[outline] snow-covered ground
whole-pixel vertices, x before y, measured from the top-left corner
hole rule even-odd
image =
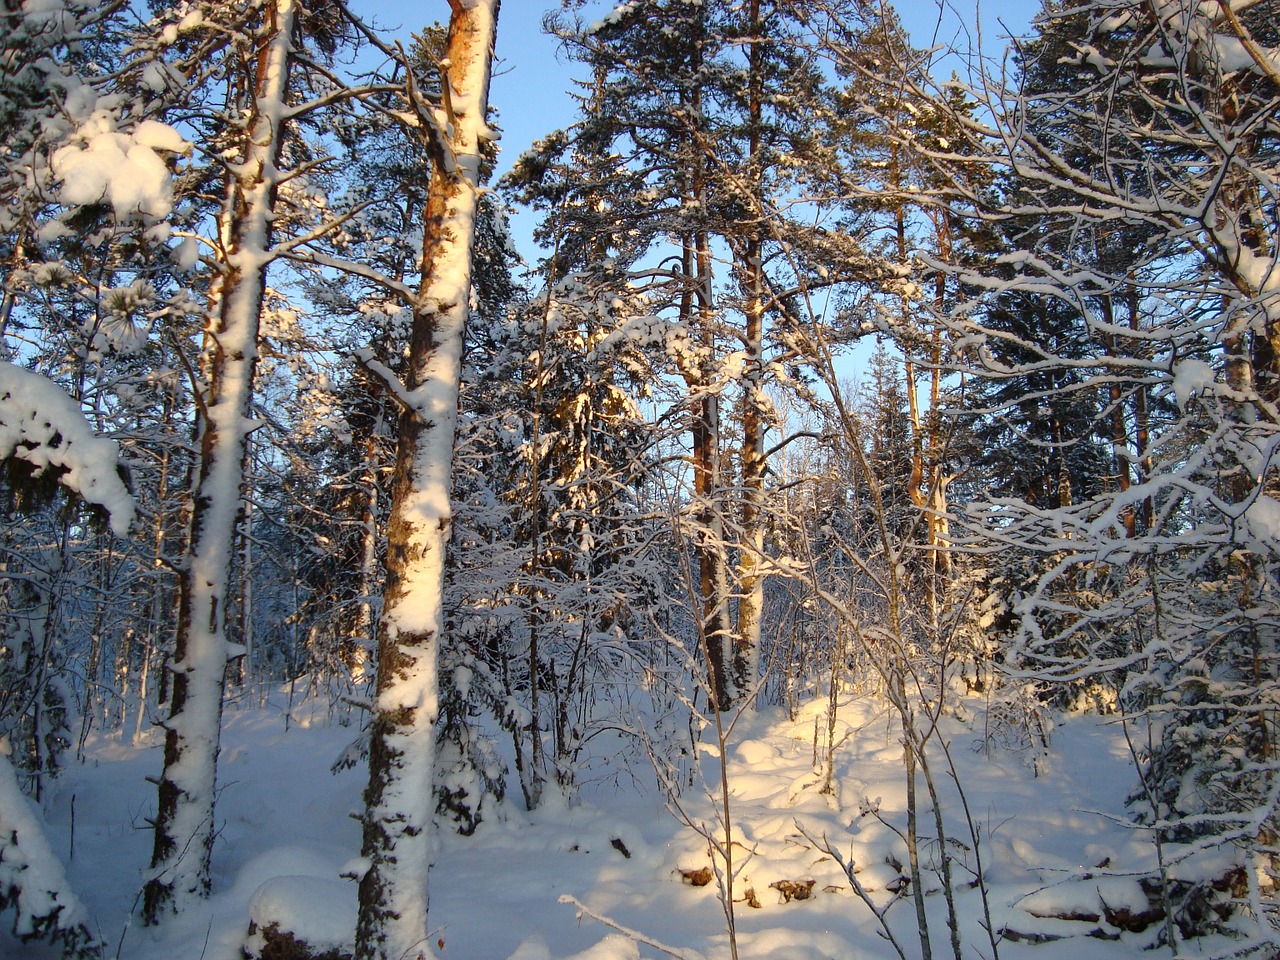
[[[223,737],[212,899],[158,929],[144,928],[137,918],[143,869],[149,860],[154,790],[144,778],[160,772],[158,745],[135,747],[108,737],[90,741],[86,764],[72,767],[52,791],[44,810],[50,842],[113,955],[130,960],[240,960],[251,916],[294,923],[315,942],[349,942],[355,914],[355,884],[339,876],[358,853],[363,769],[329,770],[355,732],[330,720],[322,703],[296,708],[287,732],[281,708],[229,708]],[[726,925],[715,882],[695,888],[680,875],[708,865],[706,840],[678,821],[644,769],[634,779],[585,787],[580,802],[526,813],[511,803],[470,838],[443,834],[431,878],[431,948],[442,958],[534,960],[631,960],[663,954],[603,927],[560,899],[568,896],[631,930],[695,957],[728,958]],[[740,719],[728,750],[731,813],[740,868],[735,895],[753,891],[759,906],[735,905],[740,957],[776,960],[896,957],[869,907],[854,894],[841,868],[803,836],[822,841],[857,865],[859,881],[878,908],[893,900],[907,852],[900,836],[906,822],[902,751],[895,727],[879,704],[857,698],[840,704],[836,791],[823,795],[814,763],[815,718],[825,729],[825,701],[811,704],[793,721],[773,709]],[[1154,856],[1147,836],[1115,822],[1133,778],[1122,732],[1104,718],[1078,715],[1057,726],[1046,763],[983,748],[980,721],[947,721],[943,729],[978,832],[994,923],[1023,937],[999,943],[999,956],[1060,960],[1145,956],[1157,929],[1125,933],[1106,922],[1107,911],[1145,909],[1146,900],[1132,872],[1150,870]],[[957,905],[965,957],[991,957],[980,897],[965,866],[976,867],[971,834],[940,751],[932,759],[956,864]],[[907,957],[921,956],[914,905],[906,894],[885,915]],[[944,899],[933,882],[925,899],[936,956],[950,956]],[[681,810],[693,824],[715,824],[711,792],[694,786],[681,798]],[[921,860],[936,864],[935,826],[921,782]],[[44,960],[57,952],[0,939],[0,956]],[[811,881],[812,896],[787,900],[773,883]],[[707,783],[720,782],[715,749],[701,759]]]

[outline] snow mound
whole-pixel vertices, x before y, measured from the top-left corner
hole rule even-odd
[[[574,955],[568,960],[639,960],[640,956],[639,949],[635,942],[619,934],[612,934],[586,950]]]
[[[173,128],[156,121],[145,121],[131,132],[119,131],[107,111],[96,111],[77,132],[73,141],[58,149],[52,157],[52,171],[61,182],[60,201],[68,205],[110,204],[118,220],[127,221],[137,216],[158,219],[168,216],[173,209],[173,187],[167,155],[185,153],[191,147]]]
[[[14,908],[13,931],[20,940],[45,939],[64,941],[68,956],[76,956],[81,946],[90,953],[93,943],[87,930],[85,911],[68,884],[63,866],[51,849],[36,813],[21,793],[9,758],[7,742],[0,740],[0,909]]]
[[[264,931],[273,926],[279,930],[291,933],[318,954],[330,952],[353,952],[357,910],[356,886],[348,881],[311,876],[278,876],[270,879],[259,886],[250,899],[249,914],[252,932],[245,943],[245,953],[252,957],[262,956],[266,945]]]

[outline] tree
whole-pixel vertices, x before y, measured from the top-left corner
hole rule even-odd
[[[250,417],[264,336],[293,322],[281,291],[268,285],[270,271],[288,265],[358,269],[326,257],[319,243],[360,212],[360,200],[332,209],[323,193],[323,169],[333,161],[325,140],[305,137],[306,129],[324,131],[324,117],[350,118],[372,95],[395,85],[375,80],[348,87],[308,51],[308,41],[321,55],[332,56],[340,46],[378,40],[339,0],[304,6],[294,0],[275,0],[262,6],[211,3],[162,10],[163,28],[139,44],[140,86],[162,94],[161,103],[202,132],[203,161],[189,172],[191,228],[178,255],[205,269],[191,283],[206,322],[198,361],[187,366],[196,403],[196,448],[185,555],[180,565],[173,694],[166,723],[165,766],[160,781],[152,871],[144,899],[144,915],[151,923],[208,891],[216,760],[225,672],[228,661],[245,654],[227,625],[236,601],[232,587],[249,434],[258,427]],[[242,615],[241,638],[248,638],[251,619]],[[252,608],[241,593],[241,612]]]
[[[671,339],[670,364],[686,387],[682,409],[688,432],[690,487],[683,511],[696,564],[697,647],[703,647],[709,700],[721,711],[744,704],[757,679],[766,569],[767,434],[776,426],[767,390],[794,356],[792,304],[802,273],[814,287],[836,282],[819,280],[817,261],[841,244],[847,265],[863,266],[854,243],[816,228],[792,200],[810,184],[827,176],[836,156],[813,130],[830,116],[823,82],[799,41],[801,19],[788,3],[692,4],[653,1],[623,6],[593,25],[555,17],[548,25],[589,69],[580,124],[553,135],[518,164],[511,181],[548,210],[544,238],[564,237],[561,270],[581,269],[609,258],[632,272],[632,281],[648,285],[656,305],[682,333]],[[727,252],[728,271],[718,263]]]
[[[210,287],[205,365],[208,388],[200,404],[198,445],[200,452],[192,484],[192,507],[186,559],[180,573],[177,637],[172,665],[174,686],[169,717],[165,723],[165,769],[160,781],[151,877],[146,886],[144,916],[153,923],[209,891],[209,863],[214,835],[213,800],[225,668],[229,658],[243,652],[230,646],[226,638],[227,574],[237,518],[261,315],[278,189],[290,60],[296,38],[298,7],[294,0],[278,0],[244,25],[253,72],[244,81],[246,118],[238,124],[237,164],[227,175],[225,201],[219,216],[218,252],[223,270]]]
[[[539,805],[546,783],[568,795],[574,789],[580,754],[594,733],[617,716],[647,652],[660,590],[645,551],[650,526],[638,502],[638,488],[653,465],[653,436],[632,393],[651,389],[663,364],[662,324],[647,314],[645,298],[618,296],[617,280],[605,268],[565,277],[540,297],[514,308],[511,317],[473,336],[457,458],[457,533],[448,574],[450,627],[458,641],[449,652],[449,662],[463,671],[468,689],[512,736],[517,771],[527,807]],[[445,707],[456,728],[466,724],[464,709]]]
[[[449,497],[461,360],[471,290],[472,256],[484,143],[494,137],[487,124],[488,93],[499,0],[452,0],[439,105],[446,122],[430,105],[413,103],[433,164],[423,223],[422,280],[414,306],[408,368],[403,383],[394,387],[403,404],[388,533],[387,582],[378,641],[377,683],[371,730],[370,763],[362,850],[368,864],[360,881],[356,951],[359,960],[396,960],[425,953],[427,892],[439,688],[437,664],[443,621],[443,582],[450,521]]]
[[[1280,548],[1266,519],[1276,514],[1274,457],[1280,423],[1271,395],[1280,296],[1275,211],[1278,78],[1273,63],[1274,21],[1267,5],[1099,1],[1046,12],[1026,85],[985,78],[986,116],[950,110],[945,91],[911,88],[919,103],[947,113],[966,149],[898,138],[920,163],[933,166],[944,185],[933,200],[957,219],[999,224],[1014,242],[987,262],[934,258],[965,295],[934,318],[957,338],[956,369],[993,383],[1003,409],[1033,419],[1057,489],[977,498],[966,510],[967,543],[992,555],[1028,559],[1031,573],[1012,609],[1016,635],[1005,656],[1016,677],[1051,689],[1107,685],[1130,726],[1138,781],[1133,800],[1134,824],[1153,838],[1159,866],[1153,879],[1171,943],[1215,925],[1230,909],[1221,890],[1233,887],[1253,916],[1240,950],[1274,951],[1277,936],[1261,903],[1273,886],[1276,825],[1274,577]],[[1236,854],[1225,875],[1198,876],[1186,866],[1198,850],[1225,844]],[[997,172],[996,189],[977,189],[954,171],[962,151]],[[1102,476],[1106,445],[1124,463],[1125,483]],[[1074,450],[1093,450],[1091,464],[1068,465]],[[1074,468],[1083,488],[1067,489]]]
[[[56,772],[60,755],[70,743],[70,697],[56,675],[63,655],[55,632],[57,596],[54,583],[62,572],[66,543],[27,517],[28,538],[47,541],[44,558],[28,547],[26,569],[6,555],[6,573],[13,575],[14,584],[6,583],[0,634],[4,641],[0,649],[0,739],[7,753],[17,752],[17,768],[33,776],[37,801],[42,797],[45,777]],[[134,515],[134,502],[119,473],[117,444],[94,433],[77,403],[57,385],[31,371],[0,361],[0,462],[6,466],[8,490],[20,513],[37,514],[42,500],[53,498],[55,485],[74,493],[108,517],[114,535],[126,536]],[[61,511],[66,517],[76,513],[70,503]]]
[[[106,4],[94,9],[52,4],[26,8],[10,5],[3,14],[6,34],[0,57],[0,109],[9,134],[0,167],[6,201],[0,224],[5,287],[0,312],[0,355],[16,362],[4,364],[0,497],[17,521],[4,524],[5,567],[0,670],[6,674],[3,724],[16,741],[15,765],[41,798],[45,776],[57,768],[61,751],[74,742],[74,708],[82,693],[66,665],[82,652],[86,687],[99,679],[110,647],[102,641],[109,610],[126,606],[108,593],[90,594],[83,586],[106,587],[129,561],[110,560],[130,553],[118,510],[110,533],[61,488],[78,489],[101,507],[109,489],[129,500],[112,454],[92,472],[96,447],[116,447],[94,433],[118,434],[129,359],[139,339],[136,316],[153,306],[149,262],[161,258],[173,194],[170,165],[188,147],[176,131],[119,98],[109,97],[101,72],[116,60],[109,50],[99,60],[97,39],[118,37],[120,5]],[[87,705],[79,729],[83,735],[94,715]]]

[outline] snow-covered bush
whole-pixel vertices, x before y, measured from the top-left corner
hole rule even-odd
[[[89,958],[100,956],[101,944],[88,928],[85,911],[68,884],[63,867],[48,844],[36,812],[19,789],[9,757],[8,742],[0,738],[0,911],[13,909],[13,933],[22,941],[41,940],[61,942],[68,958]]]

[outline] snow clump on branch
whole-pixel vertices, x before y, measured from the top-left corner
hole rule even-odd
[[[38,476],[51,469],[57,471],[56,480],[89,502],[103,507],[109,516],[111,529],[118,536],[125,536],[134,516],[134,502],[118,472],[118,448],[115,441],[96,435],[73,399],[54,383],[33,372],[6,362],[0,362],[0,461],[15,457],[30,464]]]
[[[185,154],[191,147],[172,126],[147,119],[128,132],[119,130],[108,110],[95,110],[77,130],[69,142],[52,155],[52,171],[61,183],[58,200],[72,206],[109,202],[118,221],[126,221],[138,216],[157,220],[169,216],[173,207],[173,184],[165,154]]]

